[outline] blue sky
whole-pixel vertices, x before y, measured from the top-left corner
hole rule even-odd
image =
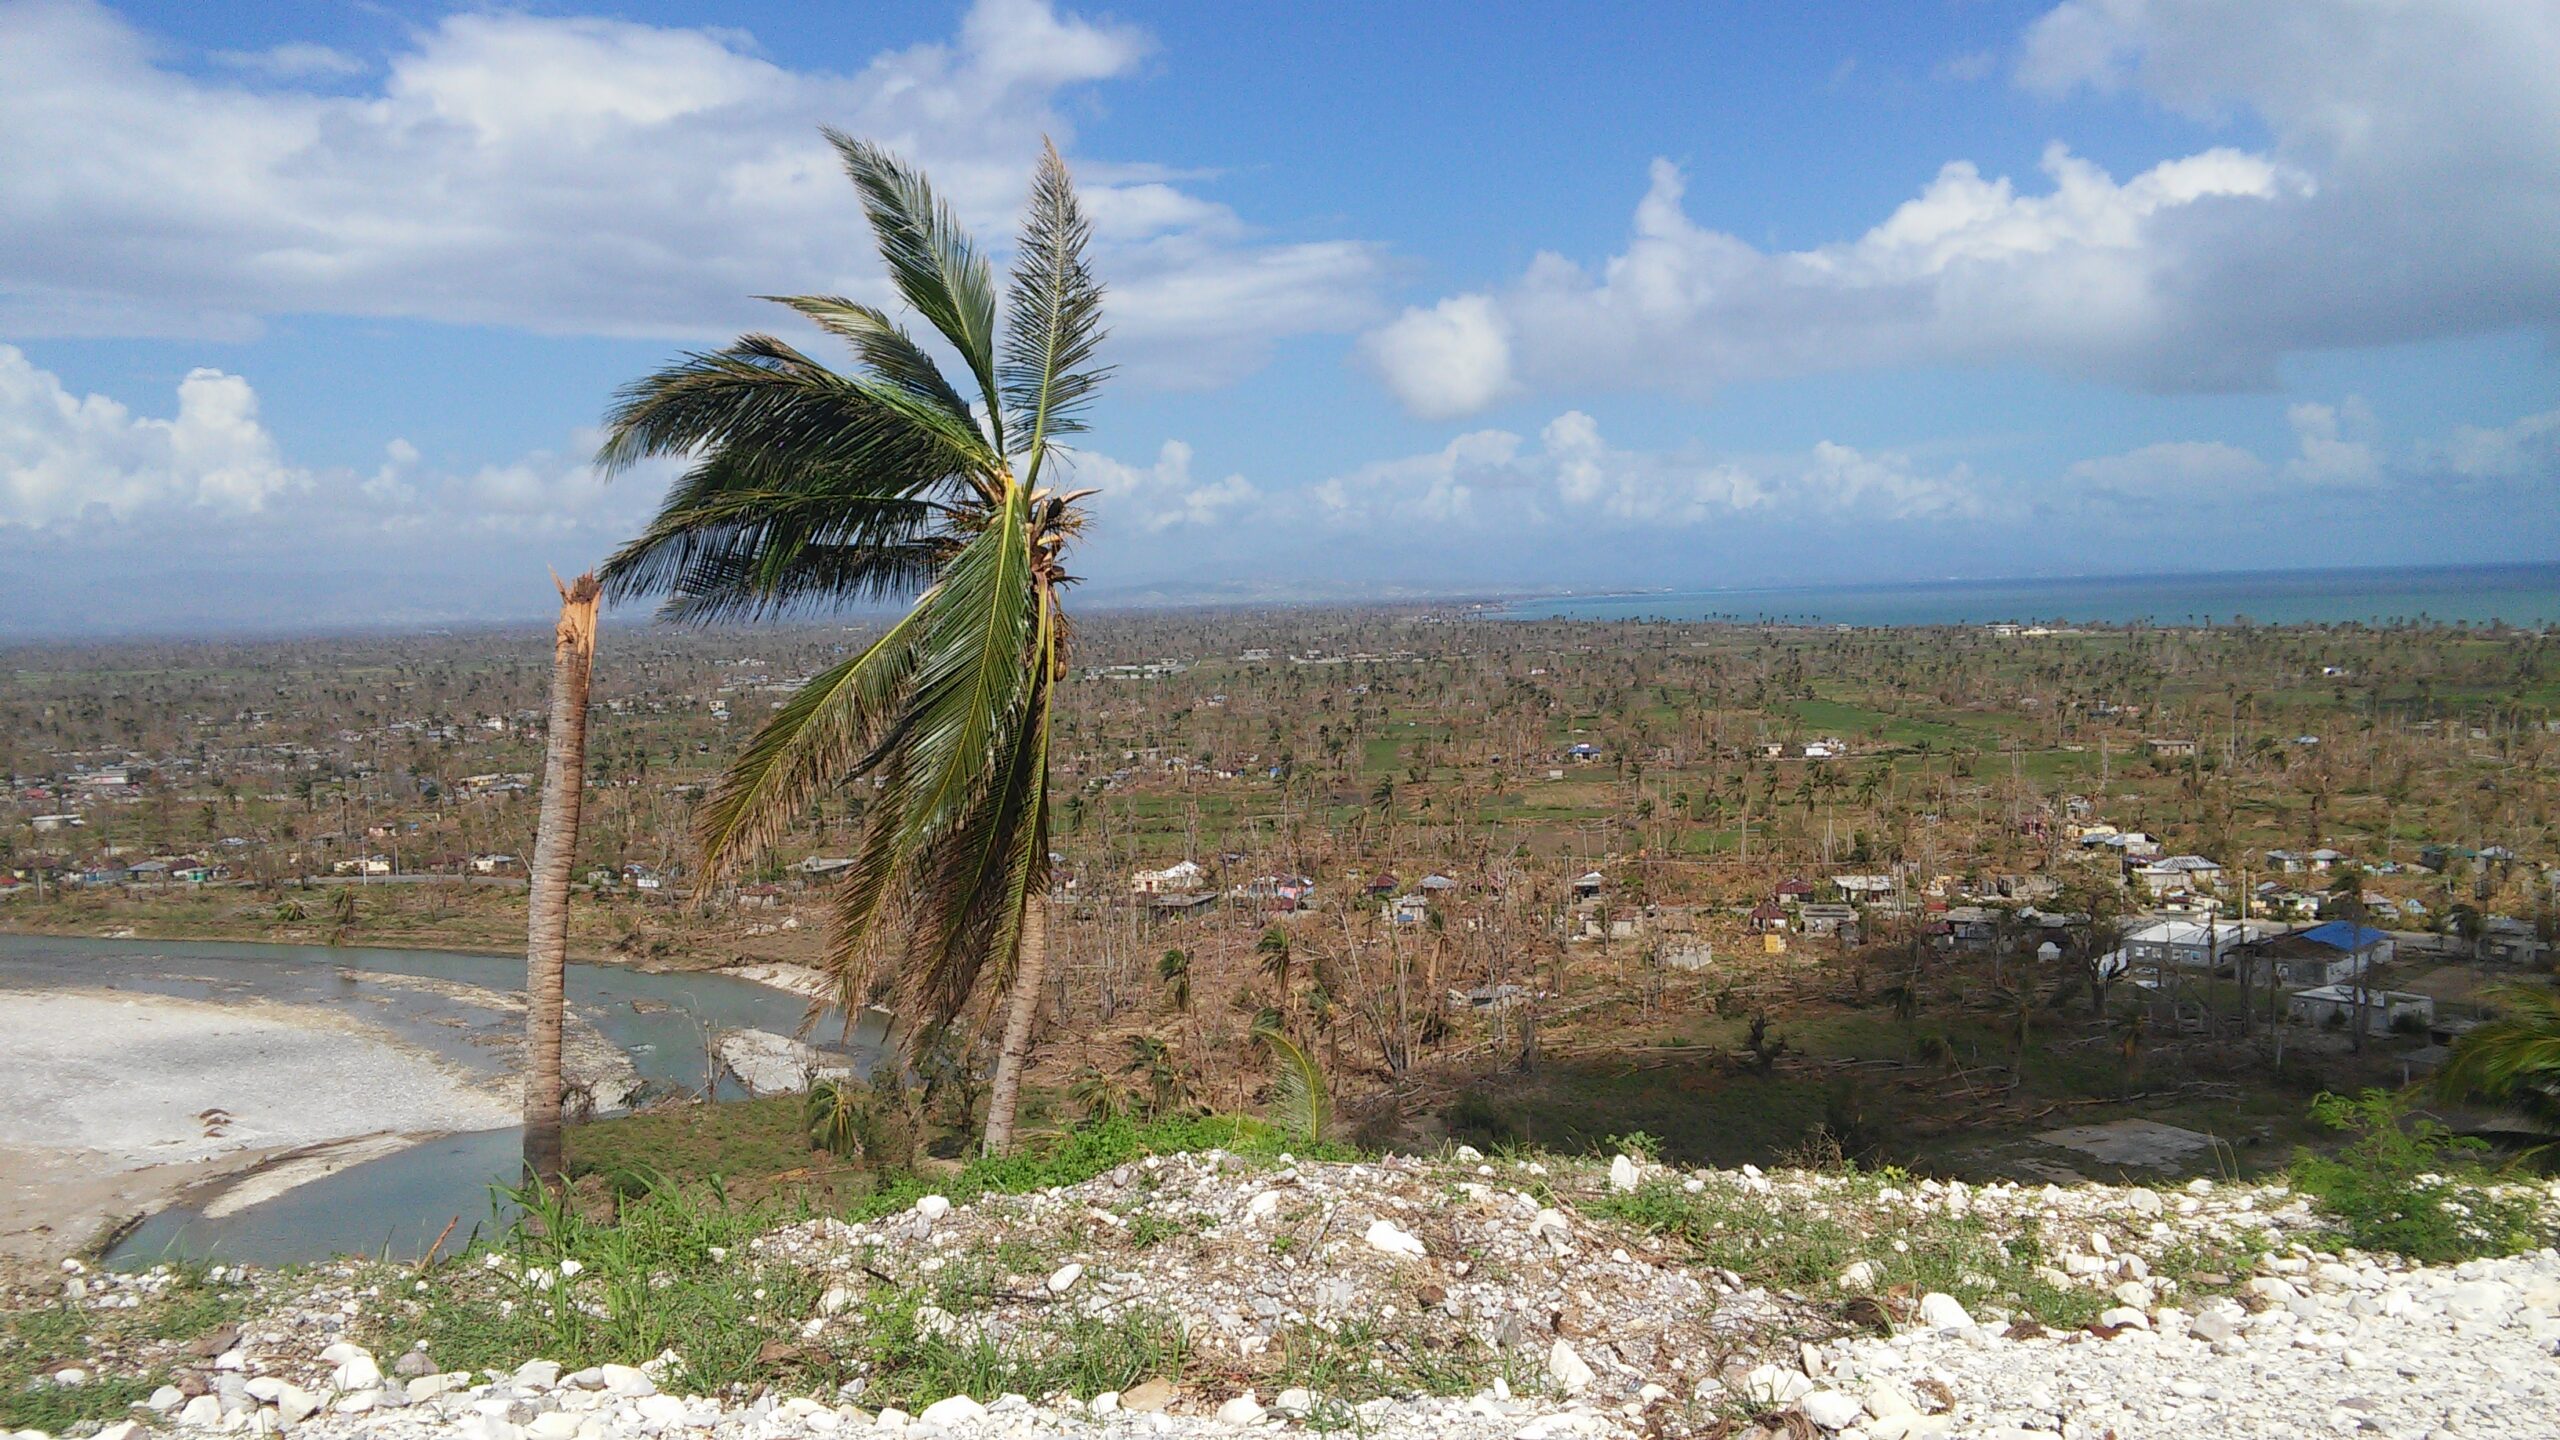
[[[645,515],[663,472],[598,484],[583,463],[611,390],[685,347],[792,322],[745,297],[781,289],[887,293],[815,127],[836,123],[906,150],[1000,243],[1044,132],[1059,139],[1098,218],[1123,378],[1098,411],[1079,469],[1105,492],[1084,572],[1094,601],[1783,583],[2549,558],[2560,540],[2560,7],[2487,0],[1953,0],[1904,6],[1156,5],[197,5],[0,0],[0,621],[0,633],[478,621],[540,615],[551,568],[590,564]]]

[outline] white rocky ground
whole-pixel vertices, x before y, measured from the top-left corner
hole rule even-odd
[[[1228,1380],[1178,1393],[1156,1381],[1124,1395],[948,1397],[912,1416],[843,1398],[684,1394],[681,1358],[568,1373],[538,1356],[505,1373],[441,1374],[422,1352],[377,1359],[346,1342],[385,1301],[378,1273],[347,1266],[319,1286],[288,1290],[137,1417],[190,1434],[286,1432],[313,1440],[596,1440],[703,1435],[732,1439],[1221,1436],[1329,1429],[1385,1437],[1835,1435],[1845,1440],[1927,1437],[2268,1437],[2358,1433],[2479,1440],[2560,1434],[2560,1255],[2550,1251],[2441,1269],[2307,1247],[2316,1218],[2280,1186],[2194,1184],[2186,1188],[1885,1185],[1820,1176],[1501,1163],[1460,1160],[1252,1166],[1212,1154],[1143,1162],[1074,1187],[953,1207],[937,1198],[865,1227],[818,1221],[766,1236],[759,1261],[914,1288],[998,1243],[1053,1270],[1009,1281],[950,1326],[1035,1344],[1040,1314],[1062,1304],[1101,1316],[1139,1303],[1180,1315],[1203,1373],[1242,1373],[1285,1326],[1366,1327],[1378,1346],[1501,1349],[1519,1358],[1520,1394],[1496,1381],[1471,1397],[1375,1400],[1348,1411],[1308,1392],[1253,1393]],[[1869,1290],[1895,1334],[1845,1333],[1834,1309],[1687,1263],[1585,1212],[1600,1195],[1635,1189],[1751,1201],[1779,1223],[1853,1219],[1883,1246],[1845,1288]],[[2044,1278],[2113,1304],[2097,1325],[2064,1333],[1895,1287],[1893,1236],[1953,1215],[2052,1259]],[[2171,1280],[2180,1253],[2251,1240],[2255,1273]],[[71,1274],[74,1303],[113,1308],[163,1282]],[[823,1301],[804,1335],[852,1320]]]

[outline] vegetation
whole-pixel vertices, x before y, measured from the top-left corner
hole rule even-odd
[[[605,582],[616,595],[669,594],[665,615],[692,621],[768,616],[797,609],[915,595],[914,607],[854,657],[814,678],[787,701],[725,773],[696,823],[705,880],[733,876],[769,849],[824,794],[869,780],[855,862],[837,889],[827,962],[848,998],[862,999],[893,928],[905,930],[902,952],[885,969],[913,1051],[987,989],[1009,997],[986,1120],[986,1149],[1007,1150],[1046,961],[1051,711],[1067,666],[1066,549],[1083,527],[1082,497],[1042,472],[1100,384],[1101,292],[1084,259],[1090,231],[1055,147],[1044,152],[1017,252],[1001,340],[991,271],[921,175],[874,146],[829,132],[858,193],[900,296],[957,352],[976,384],[978,413],[891,316],[837,296],[785,296],[781,301],[851,348],[855,371],[830,371],[776,338],[751,334],[718,354],[694,356],[631,387],[613,418],[601,459],[614,468],[657,454],[695,457],[645,532],[606,563]]]
[[[2550,1243],[2551,1236],[2531,1202],[2498,1194],[2480,1160],[2486,1143],[2449,1133],[2439,1121],[2413,1113],[2409,1097],[2376,1089],[2355,1096],[2323,1095],[2314,1108],[2321,1121],[2349,1138],[2335,1155],[2305,1151],[2289,1172],[2295,1187],[2314,1198],[2339,1225],[2339,1242],[2365,1250],[2397,1254],[2435,1265],[2516,1253]]]
[[[2487,991],[2481,998],[2495,1010],[2493,1017],[2460,1038],[2440,1079],[2440,1092],[2456,1100],[2478,1102],[2511,1111],[2545,1134],[2560,1138],[2560,993],[2540,986],[2509,984]]]
[[[180,1347],[203,1340],[239,1316],[245,1293],[236,1286],[211,1282],[202,1267],[172,1266],[165,1270],[166,1283],[140,1294],[132,1308],[101,1308],[56,1297],[0,1313],[0,1429],[64,1434],[82,1425],[98,1425],[128,1418],[129,1409],[165,1382],[180,1357]],[[59,1384],[51,1377],[68,1366],[89,1371],[77,1384]]]

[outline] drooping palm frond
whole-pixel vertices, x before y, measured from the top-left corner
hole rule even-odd
[[[1273,1088],[1269,1119],[1276,1125],[1306,1143],[1323,1141],[1332,1123],[1332,1104],[1326,1079],[1318,1062],[1275,1023],[1257,1021],[1253,1033],[1270,1050],[1274,1061]]]
[[[856,186],[882,256],[902,297],[951,344],[978,380],[999,448],[1003,445],[1000,393],[995,373],[996,337],[995,292],[987,263],[922,176],[882,149],[831,129],[824,131]]]
[[[767,849],[820,793],[858,774],[895,722],[919,660],[914,639],[924,611],[910,613],[852,659],[819,674],[793,694],[724,773],[696,818],[696,837],[707,880],[716,881]]]
[[[933,503],[900,495],[878,495],[840,475],[812,475],[797,489],[764,488],[716,455],[679,477],[647,528],[609,557],[603,568],[608,594],[667,594],[666,618],[695,621],[760,618],[811,605],[913,594],[930,583],[949,547],[936,533],[942,513]]]
[[[1102,288],[1084,260],[1091,233],[1057,150],[1052,144],[1045,147],[1018,246],[1019,255],[1008,293],[1008,328],[1004,343],[1003,395],[1016,423],[1015,445],[1029,457],[1024,482],[1035,483],[1048,446],[1058,436],[1082,431],[1082,407],[1110,372],[1091,363],[1104,334],[1101,325]]]
[[[2501,1012],[2460,1038],[2437,1082],[2447,1097],[2511,1108],[2549,1133],[2560,1134],[2560,993],[2538,985],[2508,984],[2485,991],[2480,998]]]

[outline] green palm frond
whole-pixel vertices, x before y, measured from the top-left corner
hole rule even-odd
[[[939,367],[905,330],[880,311],[839,296],[760,296],[784,304],[848,343],[857,357],[886,388],[873,393],[920,424],[937,430],[956,448],[976,454],[989,469],[1000,463],[967,405],[942,374]]]
[[[1046,786],[1049,700],[1047,678],[1036,673],[1025,713],[1007,719],[1011,735],[971,809],[943,834],[920,866],[917,921],[903,978],[906,1013],[939,1024],[964,1007],[991,962],[1000,986],[1009,981],[1026,901],[1045,885],[1047,853]]]
[[[855,657],[817,676],[790,697],[719,780],[696,820],[696,834],[707,880],[716,881],[765,851],[820,793],[862,773],[907,692],[918,661],[915,638],[923,610],[910,613]]]
[[[872,493],[914,493],[962,473],[977,457],[940,429],[920,423],[908,408],[891,402],[891,385],[834,372],[774,337],[751,333],[716,352],[693,353],[623,389],[607,416],[607,436],[597,455],[600,468],[612,475],[649,456],[718,452],[738,476],[779,475],[795,481],[826,474],[861,476]]]
[[[2560,993],[2538,985],[2508,984],[2485,991],[2480,998],[2501,1012],[2462,1037],[2437,1082],[2448,1097],[2510,1107],[2555,1133],[2560,1133]]]
[[[891,277],[904,299],[951,344],[979,382],[999,450],[1003,444],[999,390],[995,373],[996,336],[995,291],[987,263],[922,176],[882,149],[828,128],[825,132],[856,186]]]
[[[1008,329],[1004,344],[1003,396],[1018,425],[1018,448],[1030,457],[1025,483],[1035,483],[1048,443],[1059,435],[1082,431],[1081,408],[1110,372],[1091,363],[1104,334],[1100,323],[1103,292],[1084,259],[1091,234],[1058,151],[1051,144],[1045,148],[1018,246],[1019,256],[1008,295]]]
[[[1309,1144],[1323,1140],[1332,1123],[1332,1105],[1326,1079],[1318,1062],[1275,1023],[1257,1020],[1253,1033],[1273,1053],[1274,1069],[1270,1119],[1276,1125]]]
[[[1029,652],[1040,598],[1031,578],[1025,520],[1028,494],[1018,487],[987,525],[953,556],[934,589],[915,607],[917,666],[897,729],[885,742],[905,751],[909,764],[901,805],[906,811],[909,849],[956,821],[996,762],[1004,721],[1018,719],[1031,690],[1033,663]]]

